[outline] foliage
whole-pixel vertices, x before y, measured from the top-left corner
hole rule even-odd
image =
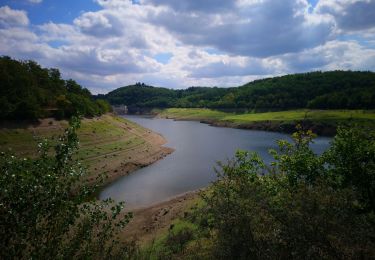
[[[0,160],[1,173],[0,178],[0,259],[68,259],[72,258],[85,259],[98,259],[118,257],[129,257],[135,249],[132,245],[119,245],[116,239],[116,233],[129,222],[131,215],[122,213],[123,203],[115,204],[112,200],[100,201],[92,201],[91,199],[98,186],[93,187],[84,181],[86,172],[79,162],[73,159],[79,144],[76,131],[79,126],[79,120],[73,119],[51,154],[49,141],[45,140],[39,143],[39,155],[36,159],[22,158],[6,153],[1,153]]]
[[[148,246],[141,251],[138,257],[142,259],[179,259],[187,257],[194,259],[192,254],[190,250],[185,249],[190,246],[190,242],[194,240],[197,236],[198,230],[198,226],[190,222],[179,220],[171,224],[166,234],[164,234],[154,241]]]
[[[358,199],[363,210],[375,212],[375,132],[370,128],[358,129],[360,128],[350,128],[348,129],[340,127],[330,150],[325,156],[328,167],[328,172],[332,177],[337,185],[342,188],[349,187],[353,187],[358,194]]]
[[[34,61],[20,61],[14,60],[6,56],[0,57],[0,119],[34,119],[52,116],[59,118],[69,117],[73,115],[80,114],[86,116],[96,116],[110,111],[110,105],[105,101],[95,102],[92,98],[89,90],[81,86],[72,79],[66,80],[62,79],[59,70],[51,68],[52,69],[43,68]]]
[[[148,86],[142,83],[117,89],[105,95],[99,95],[113,104],[126,104],[131,112],[136,112],[143,109],[175,107],[176,108],[206,108],[227,109],[243,111],[270,111],[302,108],[321,109],[375,109],[375,73],[371,72],[331,71],[329,72],[316,72],[297,74],[258,80],[236,88],[221,88],[193,87],[183,90],[175,90]]]
[[[208,240],[212,241],[209,247],[185,247],[185,257],[195,255],[197,250],[207,258],[224,259],[294,259],[374,258],[375,253],[375,212],[373,206],[373,188],[375,172],[374,168],[375,156],[373,133],[359,127],[341,127],[332,142],[332,146],[323,154],[317,155],[312,152],[309,145],[315,136],[310,132],[301,129],[293,135],[293,143],[279,140],[279,151],[271,151],[276,161],[267,166],[255,152],[238,151],[233,159],[224,164],[220,163],[217,171],[219,178],[208,190],[203,197],[204,204],[194,215],[191,221],[199,226],[194,239],[197,245]]]

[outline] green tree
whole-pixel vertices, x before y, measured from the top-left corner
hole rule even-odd
[[[335,137],[331,147],[325,155],[325,159],[327,163],[328,170],[328,174],[334,178],[336,184],[343,188],[350,187],[354,187],[359,196],[358,197],[364,210],[375,212],[375,134],[373,130],[369,128],[352,127],[348,128],[342,127],[338,127],[338,133]]]

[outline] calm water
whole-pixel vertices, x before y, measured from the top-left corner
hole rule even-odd
[[[134,116],[125,117],[143,126],[161,134],[168,140],[166,146],[176,149],[173,153],[162,160],[119,179],[104,189],[100,195],[100,199],[111,198],[120,201],[124,200],[129,208],[142,207],[158,202],[182,193],[204,187],[217,178],[213,168],[217,161],[224,161],[232,157],[237,149],[243,149],[257,151],[268,163],[272,159],[268,153],[268,149],[276,147],[276,139],[289,139],[288,135],[270,132],[213,127],[198,122],[182,121],[175,121],[168,119],[157,119]],[[318,138],[313,145],[314,152],[321,153],[328,147],[330,138]]]

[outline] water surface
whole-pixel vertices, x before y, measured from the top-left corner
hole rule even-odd
[[[100,194],[100,200],[110,197],[118,201],[125,201],[128,208],[143,207],[164,200],[179,194],[205,187],[217,178],[213,168],[217,161],[225,161],[233,156],[237,149],[256,151],[266,162],[270,162],[272,158],[268,153],[269,148],[277,148],[276,140],[283,139],[290,139],[289,135],[271,132],[214,127],[197,122],[189,121],[174,121],[170,119],[160,119],[135,116],[126,116],[126,118],[163,135],[168,140],[166,146],[176,149],[173,153],[165,158],[135,172],[127,176],[122,177],[105,188]],[[314,152],[321,153],[328,147],[330,139],[322,137],[315,140],[313,146]]]

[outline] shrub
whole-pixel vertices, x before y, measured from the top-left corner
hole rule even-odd
[[[374,151],[374,143],[373,134],[359,128],[345,128],[341,127],[332,142],[332,147],[322,155],[315,155],[308,145],[314,139],[312,133],[299,130],[294,136],[294,143],[279,141],[280,152],[272,151],[276,161],[267,167],[257,154],[238,150],[234,159],[225,164],[220,164],[218,172],[219,178],[212,186],[203,198],[206,204],[200,211],[200,223],[203,223],[202,229],[210,229],[214,241],[212,251],[214,257],[220,259],[274,259],[279,258],[286,259],[317,258],[321,259],[344,258],[372,258],[375,254],[375,218],[373,205]]]

